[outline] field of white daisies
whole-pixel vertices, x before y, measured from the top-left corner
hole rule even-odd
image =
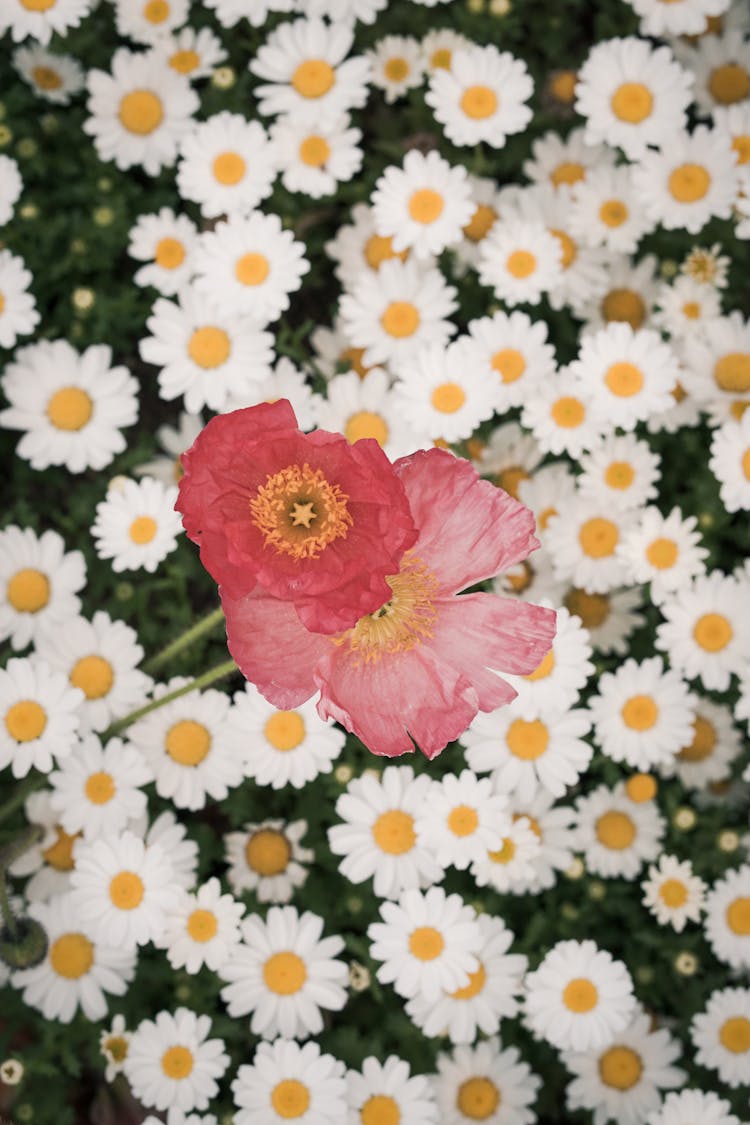
[[[0,566],[0,1121],[21,1125],[528,1125],[739,1125],[750,1120],[750,521],[750,5],[736,0],[0,0],[0,437],[4,468]],[[389,602],[334,629],[309,620],[325,600],[294,607],[267,597],[295,619],[299,645],[265,617],[243,616],[210,574],[225,511],[211,493],[215,464],[242,475],[234,429],[281,415],[299,449],[330,448],[381,465],[366,487],[412,498],[378,516],[384,545],[400,526],[434,526],[463,632],[428,689],[413,670],[448,618],[434,578],[404,530]],[[511,566],[481,562],[508,535],[503,518],[469,516],[474,497],[537,528]],[[313,501],[294,504],[287,539],[266,538],[312,568]],[[308,662],[307,644],[354,656],[345,706],[329,703],[345,681]],[[529,620],[555,621],[554,639],[530,665],[519,657]],[[487,604],[509,623],[502,659],[488,647]],[[315,682],[321,698],[260,691],[268,682]],[[291,467],[324,497],[312,457]],[[389,723],[402,731],[398,749],[368,734]],[[336,488],[341,540],[354,525]],[[251,460],[271,447],[260,422]],[[411,468],[423,466],[419,506]]]

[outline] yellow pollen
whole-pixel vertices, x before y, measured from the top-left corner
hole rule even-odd
[[[310,99],[316,99],[324,96],[334,85],[336,76],[334,69],[323,59],[309,59],[299,65],[292,76],[291,83],[296,92],[303,97]]]
[[[312,167],[322,167],[331,156],[331,149],[326,139],[318,135],[312,135],[305,138],[301,143],[299,147],[299,156],[301,161],[306,165]]]
[[[463,1115],[471,1120],[483,1121],[494,1116],[501,1102],[501,1095],[499,1089],[489,1077],[477,1076],[464,1081],[459,1087],[456,1099],[456,1104],[459,1110]]]
[[[476,85],[467,88],[462,95],[460,101],[461,110],[470,118],[476,120],[484,120],[496,113],[499,105],[499,100],[494,90],[490,87],[483,85]]]
[[[746,1053],[750,1048],[750,1021],[745,1017],[732,1017],[724,1022],[719,1031],[719,1039],[724,1048],[735,1054]]]
[[[255,287],[263,283],[269,275],[270,269],[270,263],[264,255],[259,253],[249,252],[238,259],[235,265],[235,277],[242,285]]]
[[[10,604],[17,612],[28,613],[35,613],[42,609],[48,604],[50,596],[50,581],[44,573],[34,568],[23,568],[11,577],[7,585],[7,598]]]
[[[109,886],[109,896],[112,903],[117,909],[128,911],[138,908],[144,897],[145,889],[142,879],[135,873],[127,870],[120,872],[111,879]]]
[[[689,319],[698,319],[701,314],[701,307],[699,303],[694,301],[683,303],[682,310],[684,316]]]
[[[118,1063],[122,1062],[127,1057],[128,1049],[128,1041],[122,1036],[109,1036],[104,1042],[102,1049],[112,1060]]]
[[[99,771],[90,775],[87,779],[84,788],[85,796],[92,804],[99,805],[107,804],[115,796],[116,788],[112,775],[105,771]]]
[[[599,217],[603,224],[610,228],[617,228],[627,221],[629,215],[629,211],[626,205],[620,200],[614,199],[604,201],[599,210]]]
[[[723,650],[732,640],[734,633],[731,625],[724,615],[712,612],[702,615],[696,623],[693,629],[693,637],[698,646],[710,653],[715,653]]]
[[[611,521],[602,517],[593,517],[583,523],[579,531],[578,539],[582,550],[588,557],[595,559],[609,557],[613,555],[619,539],[619,533],[617,525]]]
[[[63,84],[63,80],[59,73],[51,67],[42,65],[32,68],[31,75],[36,85],[43,90],[58,90]]]
[[[505,837],[502,842],[502,846],[499,850],[489,851],[488,856],[492,862],[504,865],[510,862],[514,857],[516,853],[516,847],[515,843],[511,837]]]
[[[381,325],[386,333],[395,338],[405,338],[413,335],[419,327],[421,318],[418,310],[411,302],[401,301],[396,301],[389,304],[380,318]]]
[[[607,486],[615,490],[623,491],[631,487],[635,479],[636,474],[631,464],[623,461],[617,461],[609,464],[606,469],[604,475],[604,479]]]
[[[466,805],[460,805],[451,810],[447,819],[447,824],[450,831],[455,835],[459,837],[464,837],[475,832],[479,824],[479,819],[475,809]]]
[[[47,11],[54,7],[57,0],[20,0],[21,6],[29,11],[38,12],[42,12]]]
[[[627,1090],[637,1084],[640,1079],[643,1069],[641,1058],[635,1051],[628,1047],[618,1045],[609,1048],[600,1058],[598,1066],[601,1080],[605,1085],[618,1090]]]
[[[630,124],[638,124],[650,116],[653,109],[653,95],[647,86],[642,83],[634,82],[627,82],[617,87],[610,100],[610,106],[615,116],[620,120]]]
[[[717,361],[714,367],[714,380],[721,390],[737,394],[743,394],[750,391],[750,353],[728,353]]]
[[[537,518],[538,528],[543,531],[546,530],[550,520],[560,513],[553,505],[541,511]]]
[[[612,850],[620,851],[628,848],[636,837],[636,828],[632,818],[625,813],[617,810],[610,810],[601,815],[597,820],[595,826],[596,837],[603,846]]]
[[[284,752],[291,751],[301,744],[305,737],[306,731],[304,720],[297,711],[287,711],[281,710],[275,712],[267,721],[264,728],[265,737],[272,747],[278,751]]]
[[[503,384],[509,384],[515,382],[524,374],[527,365],[524,355],[516,348],[505,348],[494,353],[491,359],[491,365],[500,375]]]
[[[575,89],[577,81],[577,75],[575,71],[567,70],[563,70],[558,72],[551,77],[548,86],[549,92],[553,98],[565,105],[570,105],[574,101],[575,95]]]
[[[402,81],[407,77],[410,72],[409,64],[405,58],[398,56],[394,56],[386,61],[383,70],[386,77],[392,82],[397,83]]]
[[[194,1064],[194,1059],[191,1051],[186,1047],[177,1045],[167,1049],[162,1056],[161,1061],[162,1071],[167,1078],[178,1081],[183,1080],[189,1076],[193,1070]]]
[[[374,233],[368,239],[363,248],[363,255],[369,267],[374,270],[378,269],[383,262],[395,258],[404,261],[408,255],[408,250],[397,252],[393,249],[391,236],[380,236]]]
[[[444,209],[444,199],[440,193],[429,188],[415,190],[410,199],[408,205],[409,214],[414,221],[425,225],[435,222],[440,216]]]
[[[270,991],[281,996],[288,996],[297,993],[303,986],[307,978],[307,971],[304,961],[296,954],[290,951],[284,951],[272,955],[265,963],[263,967],[263,977],[266,985]]]
[[[534,254],[525,250],[520,249],[512,252],[508,257],[505,264],[507,271],[515,278],[521,280],[525,279],[535,272],[537,265],[537,260]]]
[[[433,602],[439,583],[435,575],[417,558],[407,551],[403,558],[399,574],[385,578],[392,591],[392,598],[372,614],[360,618],[354,627],[333,638],[334,643],[347,646],[349,651],[359,662],[376,663],[385,656],[410,650],[432,635],[432,628],[437,616]]]
[[[708,82],[708,89],[715,101],[723,105],[728,105],[743,101],[750,93],[750,73],[741,65],[733,62],[729,62],[716,68],[711,72]]]
[[[599,628],[607,619],[610,612],[610,600],[608,595],[590,593],[584,590],[574,588],[569,591],[564,600],[565,606],[571,614],[578,616],[584,626],[588,629]]]
[[[450,994],[453,1000],[468,1000],[479,994],[484,989],[487,978],[485,967],[480,963],[479,968],[474,972],[469,974],[469,983],[464,987],[456,990]]]
[[[344,434],[350,443],[363,439],[375,439],[381,447],[388,443],[389,431],[387,424],[381,415],[370,411],[359,411],[349,417],[344,428]]]
[[[614,289],[605,295],[601,303],[601,312],[605,322],[624,322],[629,324],[634,330],[640,327],[646,318],[646,306],[640,295],[633,290],[625,289]]]
[[[547,750],[549,743],[549,731],[547,725],[538,719],[530,721],[516,718],[511,724],[505,736],[507,746],[511,754],[522,760],[533,761],[541,757]]]
[[[736,155],[736,164],[743,165],[750,163],[750,134],[742,134],[734,137],[732,141],[732,148]]]
[[[69,680],[72,685],[83,691],[88,700],[104,698],[110,691],[114,682],[114,676],[112,666],[109,661],[99,655],[91,655],[78,660],[70,673]]]
[[[599,996],[597,988],[589,979],[580,977],[571,980],[564,989],[562,997],[563,1002],[570,1011],[581,1014],[589,1012],[597,1005]]]
[[[50,964],[53,971],[59,976],[69,980],[76,980],[86,975],[94,964],[94,947],[90,940],[80,932],[70,932],[60,936],[50,945],[49,956]]]
[[[217,182],[225,186],[234,186],[242,180],[246,171],[246,163],[242,156],[236,152],[228,151],[215,156],[212,166],[213,175]]]
[[[74,869],[73,847],[80,834],[68,835],[59,825],[54,827],[58,837],[47,849],[42,851],[42,856],[45,862],[55,870],[60,871],[69,871]]]
[[[529,473],[520,466],[509,466],[496,475],[495,479],[495,483],[515,499],[519,499],[518,491],[521,483],[525,480],[531,479]]]
[[[668,181],[669,192],[678,203],[693,203],[705,197],[709,190],[711,183],[711,176],[703,166],[691,163],[686,163],[675,169],[670,175]]]
[[[19,743],[25,743],[40,738],[47,725],[47,715],[45,710],[38,702],[31,700],[22,700],[12,705],[5,714],[5,723],[8,733],[13,740]]]
[[[634,803],[643,803],[653,799],[656,795],[657,791],[657,784],[655,780],[651,775],[643,773],[637,773],[628,778],[625,784],[626,793],[629,799]]]
[[[270,829],[261,829],[250,836],[245,845],[245,857],[248,867],[254,872],[262,877],[269,878],[283,873],[287,868],[292,852],[291,846],[285,835],[281,831]]]
[[[678,908],[684,905],[688,897],[687,889],[685,885],[681,880],[671,878],[666,880],[659,888],[658,894],[666,906],[672,909]]]
[[[152,541],[155,536],[158,529],[156,521],[151,516],[138,516],[131,523],[128,531],[129,537],[133,543],[140,546],[145,545]]]
[[[608,388],[618,397],[630,397],[638,393],[642,388],[644,384],[643,374],[639,367],[629,362],[617,362],[609,367],[605,375],[604,380]]]
[[[531,584],[534,578],[534,569],[528,561],[524,561],[519,567],[510,572],[505,576],[505,580],[513,591],[519,593],[528,588]]]
[[[397,1103],[393,1098],[387,1095],[373,1095],[364,1103],[359,1112],[360,1125],[398,1125],[402,1120],[401,1112]]]
[[[442,935],[435,927],[424,926],[414,929],[411,933],[409,939],[409,949],[413,956],[422,961],[431,961],[440,956],[443,951],[445,943]]]
[[[186,255],[183,244],[177,239],[169,237],[163,237],[157,244],[155,250],[155,261],[157,265],[164,269],[171,270],[179,267],[184,262]]]
[[[47,416],[52,425],[57,429],[68,432],[79,431],[89,422],[93,412],[93,402],[90,396],[85,391],[78,387],[71,386],[60,389],[52,395],[47,404],[46,411]]]
[[[455,413],[464,405],[466,398],[463,388],[455,382],[446,382],[436,387],[432,392],[431,401],[434,408],[443,413]]]
[[[145,19],[154,24],[158,24],[162,23],[169,17],[170,11],[169,3],[165,0],[147,0],[142,13]]]
[[[463,228],[463,232],[466,238],[475,243],[482,241],[490,231],[498,216],[494,208],[486,204],[478,204],[470,220]]]
[[[439,69],[450,69],[452,61],[452,51],[447,48],[437,48],[433,53],[430,59],[430,64],[432,68]]]
[[[320,469],[313,470],[308,464],[301,465],[294,464],[267,476],[265,484],[259,487],[249,506],[253,524],[264,535],[264,547],[292,557],[296,560],[317,558],[333,542],[346,537],[353,522],[347,506],[348,497],[337,484],[330,483]],[[295,524],[295,514],[309,504],[316,516],[308,526],[300,521],[299,513]]]
[[[564,231],[557,229],[551,229],[550,231],[557,239],[562,249],[561,266],[563,270],[567,270],[577,257],[577,246],[574,240]]]
[[[642,731],[651,729],[658,721],[659,709],[651,696],[641,694],[630,697],[621,708],[621,716],[625,725],[631,730]]]
[[[194,941],[201,944],[211,941],[216,935],[218,931],[218,920],[212,911],[204,909],[196,909],[188,917],[186,927],[189,937]]]
[[[658,570],[670,569],[676,563],[679,553],[677,545],[674,540],[663,537],[659,537],[651,542],[646,549],[645,554],[647,560],[651,566]]]
[[[409,813],[396,809],[383,812],[375,821],[372,826],[372,833],[374,841],[379,849],[389,855],[402,855],[412,850],[416,841],[416,834],[414,828],[414,819]]]
[[[523,677],[528,681],[535,682],[546,678],[551,675],[555,668],[555,657],[554,650],[550,649],[535,670]]]
[[[200,57],[197,52],[190,50],[179,50],[173,54],[169,59],[169,65],[176,71],[181,74],[186,75],[191,73],[200,65]]]
[[[550,415],[557,426],[566,429],[576,428],[581,425],[585,417],[585,407],[580,400],[572,396],[562,396],[553,403],[550,410]]]
[[[302,1083],[295,1079],[284,1079],[273,1088],[271,1095],[272,1108],[278,1117],[289,1120],[303,1116],[307,1111],[310,1104],[310,1094],[308,1088]]]
[[[731,931],[739,936],[750,936],[750,898],[746,897],[738,897],[728,905],[725,916],[728,925]]]
[[[744,453],[741,459],[741,468],[746,479],[750,481],[750,447]]]
[[[717,733],[713,723],[698,714],[693,723],[693,737],[691,743],[680,750],[677,756],[680,760],[690,762],[700,762],[711,756],[715,749],[717,742]]]
[[[741,421],[745,412],[750,406],[750,402],[744,401],[736,401],[731,403],[730,408],[730,413],[733,418],[738,421]]]
[[[339,362],[346,364],[360,377],[360,379],[364,378],[370,368],[366,367],[363,362],[363,357],[365,349],[352,347],[344,350],[339,357]]]
[[[555,187],[563,185],[573,185],[582,181],[585,179],[585,168],[581,163],[573,161],[563,161],[553,169],[550,175],[550,180]]]
[[[165,737],[165,750],[169,757],[178,764],[188,767],[194,767],[201,763],[207,756],[211,748],[212,738],[208,729],[201,723],[189,719],[179,721],[170,728]]]
[[[154,132],[162,122],[164,114],[162,102],[156,94],[149,90],[139,89],[124,95],[120,102],[118,116],[122,125],[127,131],[140,136],[145,136]]]

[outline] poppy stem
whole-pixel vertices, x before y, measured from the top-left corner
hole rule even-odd
[[[223,608],[220,606],[202,618],[191,627],[168,644],[153,656],[144,664],[143,668],[146,673],[151,674],[164,666],[175,656],[190,646],[199,638],[210,631],[224,619]]]
[[[205,688],[217,681],[238,671],[236,664],[232,659],[218,665],[192,680],[188,683],[151,701],[140,708],[129,713],[112,724],[101,735],[102,742],[119,733],[141,718],[157,710],[176,699],[193,691]]]

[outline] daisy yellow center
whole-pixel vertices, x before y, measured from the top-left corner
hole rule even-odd
[[[433,391],[431,397],[431,402],[434,408],[442,413],[454,413],[462,407],[466,400],[466,395],[462,387],[454,382],[446,382],[436,387]]]
[[[169,757],[177,764],[188,767],[194,767],[201,763],[207,756],[211,748],[212,740],[210,732],[202,723],[190,719],[178,721],[170,728],[165,737],[165,750]]]
[[[450,831],[455,835],[459,837],[464,837],[470,835],[476,831],[479,823],[479,819],[475,809],[466,805],[459,805],[451,810],[447,818],[447,824]]]
[[[678,908],[684,905],[688,897],[687,889],[684,883],[680,880],[673,878],[666,880],[659,888],[659,895],[666,906],[672,909]]]
[[[729,62],[712,70],[708,82],[708,88],[714,100],[723,105],[728,105],[743,101],[750,93],[750,74],[746,68],[734,62]]]
[[[13,740],[19,743],[30,742],[40,737],[47,726],[47,715],[45,710],[40,704],[33,700],[22,700],[10,706],[5,715],[5,723],[8,733]]]
[[[303,1116],[307,1111],[310,1104],[310,1093],[306,1085],[295,1079],[284,1079],[273,1088],[271,1095],[272,1108],[278,1117],[289,1120]]]
[[[408,75],[410,71],[409,64],[405,58],[399,56],[395,56],[388,59],[385,63],[383,70],[385,77],[390,81],[395,83],[403,81]]]
[[[165,0],[148,0],[143,9],[143,16],[149,22],[157,25],[162,23],[169,17],[170,11],[169,3]]]
[[[245,845],[244,853],[247,865],[251,870],[261,877],[270,878],[283,873],[287,868],[291,855],[291,846],[285,835],[281,831],[270,829],[261,829],[250,836]]]
[[[723,1023],[719,1031],[719,1040],[724,1048],[735,1054],[746,1053],[750,1048],[750,1020],[744,1017],[732,1017]]]
[[[452,61],[452,51],[448,48],[438,48],[433,53],[430,59],[430,64],[432,68],[439,69],[450,69]]]
[[[48,91],[60,89],[63,84],[63,80],[59,72],[48,66],[41,65],[32,68],[31,75],[34,82],[40,89]]]
[[[620,120],[629,124],[638,124],[646,119],[651,115],[653,108],[653,95],[645,84],[638,82],[628,82],[620,85],[611,96],[610,105],[613,113]]]
[[[505,576],[505,580],[510,588],[515,592],[519,593],[528,588],[531,584],[534,578],[534,571],[532,566],[526,560],[517,568]]]
[[[402,1120],[402,1115],[397,1102],[388,1095],[377,1094],[368,1098],[359,1111],[359,1118],[361,1125],[398,1125]]]
[[[659,709],[652,697],[648,695],[638,694],[627,699],[621,709],[621,716],[625,725],[630,729],[639,732],[651,729],[657,722],[659,714]]]
[[[619,533],[617,525],[613,522],[603,517],[593,517],[583,523],[579,531],[578,539],[583,552],[588,558],[597,559],[609,557],[613,555],[619,539]]]
[[[50,581],[44,573],[34,568],[23,568],[11,577],[7,585],[7,598],[12,608],[18,612],[35,613],[42,609],[48,604],[50,597]]]
[[[557,426],[566,429],[571,429],[580,426],[585,418],[585,407],[579,399],[573,396],[562,396],[553,403],[550,410],[550,415]]]
[[[608,595],[590,593],[584,590],[574,588],[570,590],[564,601],[565,606],[571,614],[578,616],[584,626],[588,629],[594,629],[604,624],[610,614],[610,600]]]
[[[679,554],[677,545],[674,540],[664,537],[659,537],[652,541],[646,549],[645,553],[648,563],[658,570],[670,569],[676,562]]]
[[[213,161],[212,167],[213,175],[217,182],[225,186],[233,186],[239,183],[245,175],[246,169],[246,162],[240,154],[232,151],[228,151],[218,154]]]
[[[616,461],[609,464],[606,469],[604,475],[605,482],[608,487],[619,491],[623,491],[631,487],[635,478],[635,471],[630,463],[622,461]]]
[[[682,307],[682,311],[684,316],[689,319],[699,319],[701,312],[701,307],[699,303],[693,301],[689,302],[685,302]]]
[[[581,977],[572,979],[566,986],[562,995],[563,1002],[569,1011],[580,1014],[586,1013],[594,1009],[598,1002],[599,997],[597,988],[589,979]]]
[[[523,280],[532,275],[537,267],[537,260],[534,254],[528,251],[519,249],[512,252],[506,260],[506,269],[513,277],[519,280]]]
[[[184,262],[186,255],[184,246],[179,240],[171,237],[163,237],[157,244],[155,250],[155,261],[158,266],[164,269],[170,270],[178,268]]]
[[[132,521],[128,530],[129,537],[134,544],[141,546],[145,545],[153,540],[158,529],[156,521],[151,516],[139,516]]]
[[[50,10],[58,0],[20,0],[21,6],[29,11],[36,12],[42,12]]]
[[[118,114],[121,124],[128,132],[141,136],[146,136],[152,133],[161,125],[164,115],[164,109],[160,98],[152,90],[138,89],[124,95],[120,102]]]
[[[726,648],[733,638],[733,628],[725,616],[714,611],[700,616],[693,629],[693,638],[700,648],[709,653],[717,653]]]
[[[467,1118],[471,1120],[484,1121],[493,1116],[500,1105],[501,1095],[497,1086],[489,1077],[477,1076],[464,1081],[459,1087],[456,1099],[456,1104],[460,1112]]]
[[[503,384],[509,384],[515,382],[524,374],[527,365],[524,355],[516,348],[505,348],[494,353],[491,360],[491,365],[500,375]]]
[[[68,835],[58,824],[55,828],[57,836],[55,840],[49,847],[42,851],[42,856],[45,862],[55,870],[60,871],[69,871],[74,869],[73,847],[80,834]]]
[[[496,484],[517,500],[519,487],[522,481],[530,479],[529,473],[520,466],[510,466],[496,475],[495,480]]]
[[[271,715],[265,724],[264,731],[266,740],[275,750],[283,752],[294,750],[304,741],[306,731],[304,720],[297,711],[288,711],[280,710]]]
[[[387,306],[380,319],[381,325],[386,333],[392,337],[399,339],[412,336],[418,329],[421,321],[420,313],[413,303],[406,301],[394,301]]]
[[[265,963],[263,967],[263,978],[268,989],[276,995],[285,996],[297,993],[303,986],[307,978],[307,971],[304,961],[296,954],[290,951],[284,951],[272,955]]]
[[[735,934],[739,936],[746,936],[750,935],[750,897],[738,897],[731,902],[727,907],[725,917],[730,930]]]
[[[484,239],[494,224],[498,216],[494,208],[486,204],[478,204],[468,224],[463,227],[463,233],[471,242],[478,243]]]
[[[635,803],[642,803],[651,800],[655,797],[657,790],[657,785],[655,779],[648,774],[638,773],[633,775],[626,781],[625,786],[626,793],[629,799]]]
[[[605,1085],[621,1091],[628,1090],[639,1082],[643,1070],[643,1066],[640,1056],[631,1048],[619,1045],[610,1048],[600,1057],[598,1066],[601,1079]]]
[[[693,722],[693,737],[691,743],[679,751],[678,756],[680,760],[690,762],[700,762],[711,756],[716,746],[717,740],[717,734],[716,729],[710,721],[698,715]]]
[[[543,531],[546,530],[550,520],[559,514],[557,509],[553,506],[543,509],[538,515],[537,520],[539,529]]]
[[[372,828],[372,834],[375,842],[379,849],[389,855],[402,855],[412,850],[416,841],[413,816],[403,810],[393,809],[381,814],[374,822]]]
[[[267,258],[262,254],[253,252],[248,252],[238,259],[235,265],[235,278],[243,285],[253,287],[260,285],[267,279],[270,271],[270,264]]]
[[[668,181],[668,188],[670,193],[677,202],[689,204],[703,199],[709,191],[711,184],[711,177],[708,171],[701,165],[690,163],[685,163],[674,170],[670,175]]]
[[[427,962],[436,959],[443,951],[445,944],[443,936],[436,928],[429,926],[416,927],[411,933],[408,942],[410,953],[419,960]]]
[[[645,319],[646,313],[646,306],[640,295],[632,290],[621,288],[612,290],[603,297],[601,305],[601,312],[605,322],[624,322],[629,324],[634,330],[640,327]]]
[[[510,836],[503,839],[501,848],[499,850],[489,851],[488,856],[493,863],[504,865],[510,862],[515,857],[516,851],[516,846],[514,841]]]
[[[344,433],[348,441],[352,443],[362,439],[375,439],[379,445],[384,446],[388,440],[389,434],[388,426],[382,416],[370,411],[358,411],[347,419],[344,429]]]
[[[363,362],[363,358],[365,349],[352,347],[344,350],[339,357],[339,361],[349,366],[360,378],[364,378],[370,368],[366,367]]]
[[[475,85],[467,88],[462,95],[460,101],[461,110],[470,118],[476,120],[484,120],[496,113],[499,103],[497,95],[491,87],[484,85]]]
[[[532,761],[541,757],[547,750],[549,743],[549,731],[547,725],[538,719],[530,721],[516,718],[511,724],[506,734],[506,743],[510,753],[521,760]]]
[[[142,879],[134,872],[126,870],[120,872],[111,879],[109,886],[109,898],[115,908],[125,911],[130,911],[138,908],[143,900],[145,889]]]
[[[177,1081],[185,1080],[192,1072],[194,1067],[194,1060],[192,1052],[186,1047],[178,1045],[168,1048],[163,1054],[161,1060],[161,1067],[164,1074],[167,1078]]]
[[[192,73],[200,64],[200,56],[193,50],[186,49],[177,51],[172,54],[169,59],[169,66],[180,74],[186,75]]]
[[[77,660],[71,672],[69,678],[71,685],[83,691],[88,700],[104,698],[110,691],[114,682],[114,675],[112,666],[109,661],[98,655],[90,655]]]
[[[186,923],[186,929],[189,936],[196,943],[205,943],[211,941],[216,935],[218,931],[218,920],[212,911],[204,909],[196,909],[189,916]]]
[[[116,786],[111,774],[105,771],[97,771],[87,778],[84,788],[85,796],[92,804],[101,805],[108,804],[116,794]]]
[[[636,828],[632,818],[625,813],[617,810],[610,810],[598,817],[595,826],[595,832],[598,840],[604,847],[618,851],[627,849],[632,843],[636,835]]]
[[[714,367],[714,380],[721,390],[733,393],[745,393],[750,391],[750,353],[729,353],[719,358]]]
[[[479,967],[476,971],[469,974],[469,983],[465,986],[456,990],[450,994],[453,1000],[470,1000],[483,991],[485,987],[487,979],[486,970],[480,961]]]
[[[388,236],[380,236],[373,233],[363,246],[363,255],[367,263],[373,270],[377,270],[383,262],[395,258],[404,261],[408,255],[408,250],[397,252],[393,249],[392,238]]]
[[[430,188],[423,188],[415,191],[409,199],[408,210],[411,217],[416,222],[427,225],[437,221],[444,209],[444,199],[440,193]]]
[[[735,157],[737,164],[742,165],[750,163],[750,134],[742,134],[734,137],[732,141],[732,148],[735,153]]]
[[[599,218],[604,225],[610,228],[617,228],[627,221],[629,214],[627,206],[620,200],[615,199],[605,200],[600,207],[599,212]]]
[[[127,1056],[128,1050],[128,1042],[123,1036],[113,1035],[107,1038],[103,1044],[102,1049],[115,1063],[122,1063]]]
[[[744,453],[741,459],[741,466],[743,474],[748,481],[750,481],[750,447]]]
[[[642,389],[644,382],[643,373],[639,367],[629,362],[617,362],[607,369],[604,380],[608,388],[618,397],[630,397],[636,394]]]
[[[311,167],[322,167],[330,157],[331,153],[330,146],[323,136],[315,135],[311,135],[304,139],[300,145],[299,150],[299,156],[302,162]]]
[[[573,185],[582,181],[585,177],[585,168],[581,163],[573,161],[563,161],[554,168],[550,175],[550,179],[555,187],[563,185]]]
[[[408,651],[432,635],[432,628],[437,616],[434,606],[434,599],[439,583],[434,574],[417,558],[407,552],[404,556],[399,574],[385,578],[392,591],[392,598],[373,613],[359,619],[355,626],[334,638],[334,643],[348,646],[348,650],[359,662],[376,663],[385,656]]]
[[[554,650],[551,649],[543,658],[535,670],[523,677],[528,681],[535,682],[546,678],[551,675],[555,668],[555,657]]]
[[[750,406],[750,402],[744,401],[735,401],[730,404],[730,411],[732,418],[738,421],[741,421],[746,411]]]
[[[305,98],[314,99],[322,97],[329,92],[335,82],[335,70],[323,59],[309,59],[298,65],[291,78],[291,83],[296,92]]]
[[[52,425],[59,430],[71,432],[81,430],[89,421],[93,412],[93,402],[91,398],[85,391],[78,387],[71,386],[62,388],[53,394],[47,403],[46,412],[48,418]]]
[[[348,497],[337,484],[331,483],[320,469],[313,469],[308,465],[293,464],[267,476],[265,484],[260,487],[249,505],[253,524],[264,537],[264,546],[297,560],[316,558],[332,543],[347,536],[353,521],[347,506]]]
[[[231,354],[231,341],[227,331],[211,325],[197,328],[193,332],[188,343],[188,353],[193,362],[203,369],[213,369],[224,364]]]
[[[554,235],[560,244],[562,252],[561,261],[561,266],[563,270],[568,269],[577,258],[577,246],[574,240],[564,231],[557,229],[551,229],[550,233]]]
[[[77,980],[86,975],[94,964],[94,947],[91,941],[80,932],[70,932],[60,936],[50,945],[49,958],[51,967],[55,974],[69,980]]]

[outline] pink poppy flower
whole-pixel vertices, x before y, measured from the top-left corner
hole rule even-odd
[[[555,630],[555,611],[487,593],[455,594],[520,562],[539,544],[534,535],[534,517],[529,510],[477,474],[469,463],[441,449],[431,449],[400,459],[393,466],[405,488],[419,538],[403,557],[399,570],[388,578],[390,599],[337,636],[325,636],[305,630],[290,606],[258,590],[240,599],[222,588],[229,648],[243,674],[279,709],[293,709],[320,690],[318,710],[322,717],[335,719],[379,755],[396,756],[414,750],[414,743],[431,759],[466,729],[479,710],[490,711],[510,701],[517,693],[497,672],[524,675],[536,669],[551,646]]]
[[[289,401],[281,400],[213,417],[181,460],[184,467],[177,503],[188,536],[199,545],[202,563],[228,596],[238,599],[260,586],[262,593],[290,603],[307,629],[333,634],[353,625],[362,615],[376,610],[391,594],[385,578],[397,570],[404,552],[415,542],[416,532],[402,483],[378,443],[368,438],[351,445],[342,435],[319,431],[307,435],[299,429]]]

